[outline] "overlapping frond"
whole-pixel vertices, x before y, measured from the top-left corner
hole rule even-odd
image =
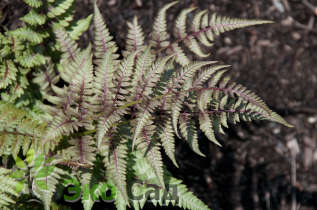
[[[90,108],[92,97],[94,92],[93,85],[93,74],[92,57],[90,48],[87,49],[78,54],[71,63],[65,64],[63,68],[65,72],[64,78],[69,78],[69,86],[62,89],[55,87],[53,90],[56,92],[57,96],[48,97],[49,101],[55,104],[55,115],[53,119],[49,124],[47,132],[45,139],[46,142],[52,140],[53,140],[62,135],[68,135],[76,130],[80,127],[92,128],[92,122],[90,118],[93,112]],[[58,110],[60,109],[64,110],[61,112]]]
[[[51,62],[49,62],[47,68],[46,68],[40,72],[38,72],[34,74],[35,76],[33,80],[33,82],[39,85],[42,95],[44,98],[48,96],[48,94],[52,95],[53,93],[53,86],[55,86],[60,79],[60,76],[55,69],[53,63]]]
[[[9,86],[9,85],[13,83],[14,80],[16,80],[16,75],[18,70],[14,64],[11,60],[4,62],[4,65],[0,65],[0,89],[4,89]]]
[[[18,182],[14,179],[9,176],[11,172],[11,170],[1,167],[0,168],[0,208],[7,209],[5,208],[9,209],[9,205],[11,205],[15,203],[15,201],[13,197],[14,196],[18,197],[18,193],[16,191],[16,187],[18,184]]]
[[[40,154],[36,157],[33,168],[31,170],[31,175],[33,179],[32,184],[32,191],[43,203],[45,210],[49,210],[51,205],[52,198],[55,192],[56,188],[56,186],[61,178],[61,175],[63,175],[67,173],[67,172],[55,166],[50,164],[51,159],[45,155]]]
[[[127,162],[128,150],[126,142],[127,140],[123,138],[121,139],[114,139],[116,138],[109,140],[111,141],[109,147],[109,154],[104,159],[105,164],[107,168],[108,177],[109,176],[110,176],[118,190],[121,194],[123,198],[129,206],[129,202],[127,190],[127,183],[126,179],[127,167]]]
[[[0,155],[7,155],[11,154],[16,156],[22,148],[24,156],[31,145],[36,148],[39,148],[41,139],[45,131],[46,124],[34,119],[27,111],[16,108],[13,104],[0,103]]]

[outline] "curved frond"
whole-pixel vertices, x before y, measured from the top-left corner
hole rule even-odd
[[[155,48],[160,49],[160,48],[168,46],[170,42],[169,41],[170,36],[167,31],[166,14],[167,10],[179,2],[177,1],[175,1],[165,5],[164,7],[159,10],[158,14],[155,19],[153,27],[153,32],[151,33],[151,37],[150,44]]]

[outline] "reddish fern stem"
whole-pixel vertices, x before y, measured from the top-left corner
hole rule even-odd
[[[79,139],[79,145],[80,159],[80,163],[85,163],[84,157],[83,140],[81,136]]]
[[[3,80],[6,80],[9,70],[9,69],[6,59],[5,62],[5,71]]]

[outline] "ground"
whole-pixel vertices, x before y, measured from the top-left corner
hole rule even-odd
[[[273,209],[284,210],[291,209],[295,204],[299,210],[310,210],[317,209],[317,100],[317,70],[316,66],[317,56],[317,27],[316,18],[317,12],[307,6],[308,1],[288,0],[256,1],[252,0],[180,0],[178,5],[171,9],[168,18],[171,23],[175,19],[175,15],[183,8],[190,6],[208,10],[224,16],[272,20],[276,23],[228,32],[217,39],[211,53],[210,59],[218,60],[224,63],[232,65],[230,75],[235,81],[244,85],[255,92],[266,101],[269,106],[296,127],[290,129],[271,122],[244,123],[227,129],[227,135],[218,137],[222,144],[222,148],[210,143],[202,136],[200,147],[207,158],[202,158],[195,154],[183,143],[179,142],[177,148],[177,159],[180,166],[178,169],[168,162],[168,167],[176,177],[182,178],[192,191],[210,207],[215,210],[222,209],[232,209],[236,210],[249,209]],[[147,35],[151,30],[153,20],[159,8],[171,1],[167,0],[110,0],[108,1],[99,1],[101,11],[110,29],[120,47],[124,47],[124,39],[127,28],[125,22],[132,19],[136,14]],[[93,12],[92,1],[85,0],[77,1],[76,15],[81,18]],[[91,32],[83,39],[88,41],[91,37]],[[317,0],[309,0],[312,5],[317,5]],[[96,204],[95,209],[101,208],[102,204]],[[296,199],[291,196],[296,194]]]

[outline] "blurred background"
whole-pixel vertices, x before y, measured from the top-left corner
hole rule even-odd
[[[243,18],[273,20],[274,24],[252,27],[225,33],[216,39],[214,47],[210,50],[211,54],[210,60],[218,60],[223,63],[232,65],[229,73],[232,79],[257,93],[274,110],[296,127],[287,128],[275,123],[266,122],[244,123],[230,128],[226,131],[227,135],[220,135],[216,136],[224,147],[220,148],[210,142],[201,135],[200,147],[206,158],[200,157],[190,150],[182,141],[178,141],[177,150],[177,158],[180,168],[175,168],[167,159],[168,169],[177,177],[183,179],[189,188],[212,209],[237,210],[251,209],[284,210],[310,210],[317,209],[317,53],[317,0],[180,0],[178,4],[169,10],[168,21],[172,23],[178,13],[185,7],[197,7],[224,16]],[[146,34],[150,33],[155,15],[160,8],[171,0],[100,0],[98,4],[112,34],[121,48],[125,45],[124,39],[127,31],[126,22],[132,19],[136,15]],[[13,28],[19,26],[18,18],[27,12],[27,8],[21,0],[0,0],[0,8],[4,15],[0,24]],[[92,0],[77,0],[76,13],[77,18],[87,16],[93,12]],[[82,44],[86,45],[92,37],[92,29],[82,38]],[[95,205],[94,209],[114,208],[111,204],[107,205],[100,203]],[[169,24],[170,31],[174,24]],[[153,207],[147,204],[147,209]]]

